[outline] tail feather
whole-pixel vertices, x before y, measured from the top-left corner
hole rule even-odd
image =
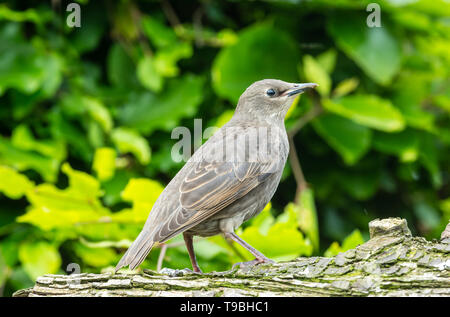
[[[141,264],[145,259],[151,250],[153,246],[153,241],[152,243],[147,245],[143,245],[141,249],[136,254],[132,260],[129,265],[130,269],[133,270]]]
[[[115,272],[128,265],[133,270],[143,262],[151,250],[155,243],[152,239],[150,232],[143,230],[139,235],[126,252],[118,263],[115,269]]]

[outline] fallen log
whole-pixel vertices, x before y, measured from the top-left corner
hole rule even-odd
[[[293,261],[259,265],[247,270],[237,269],[224,272],[215,272],[204,274],[198,274],[185,270],[164,269],[159,273],[148,270],[141,272],[93,274],[89,273],[66,275],[45,275],[38,278],[34,287],[16,292],[13,296],[179,296],[185,297],[198,296],[348,296],[450,296],[450,236],[444,232],[440,240],[428,241],[421,237],[412,237],[405,220],[397,217],[380,220],[375,220],[369,223],[370,240],[354,249],[349,250],[331,258],[323,257],[300,257]]]

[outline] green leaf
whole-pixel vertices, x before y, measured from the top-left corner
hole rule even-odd
[[[227,110],[221,114],[217,119],[214,126],[220,128],[229,121],[232,117],[234,113],[235,112],[231,110]]]
[[[87,125],[86,130],[87,128],[87,139],[92,146],[94,148],[98,148],[103,146],[104,144],[104,138],[105,136],[101,127],[99,123],[95,121],[91,120],[89,120],[86,125]]]
[[[115,262],[117,258],[117,254],[113,249],[109,248],[95,248],[89,247],[81,243],[76,243],[74,246],[74,250],[77,256],[78,256],[82,259],[83,263],[90,266],[102,268],[111,265]]]
[[[115,165],[116,153],[114,149],[110,148],[100,148],[96,150],[94,156],[93,165],[93,169],[96,173],[99,180],[106,181],[110,179],[114,176],[115,170]]]
[[[338,83],[336,87],[333,91],[333,97],[336,98],[342,97],[350,93],[355,90],[358,86],[359,85],[359,81],[357,78],[353,77],[344,80]]]
[[[133,130],[124,127],[120,127],[113,130],[111,134],[112,140],[118,149],[122,153],[126,153],[130,152],[134,154],[141,164],[145,165],[150,162],[151,155],[151,151],[148,143],[146,139]]]
[[[98,45],[104,34],[105,30],[107,26],[107,15],[101,15],[97,14],[102,8],[101,6],[97,6],[95,1],[91,7],[82,9],[82,27],[72,29],[70,41],[76,48],[78,52],[83,53],[93,50],[98,47]]]
[[[24,237],[19,237],[22,238],[22,239],[19,240],[16,238],[24,232],[19,233],[15,232],[10,235],[4,239],[0,242],[0,253],[3,258],[5,264],[10,267],[14,267],[16,264],[18,260],[18,245],[22,242],[23,238]]]
[[[69,186],[65,189],[59,189],[53,185],[44,183],[37,186],[32,190],[26,193],[28,201],[32,204],[29,209],[24,215],[18,217],[16,221],[30,223],[40,228],[45,231],[55,228],[63,228],[73,230],[75,224],[90,222],[98,222],[110,215],[110,211],[103,207],[98,197],[102,195],[99,181],[90,175],[80,171],[73,170],[66,162],[61,169],[67,176],[69,180]]]
[[[86,173],[72,169],[68,163],[64,163],[62,167],[62,171],[66,174],[69,179],[69,186],[68,191],[75,197],[88,200],[88,201],[93,200],[98,197],[102,194],[100,187],[100,183],[92,176]]]
[[[289,82],[298,82],[298,77],[296,71],[296,67],[300,59],[298,50],[293,39],[283,31],[279,30],[268,24],[261,24],[252,26],[239,33],[239,39],[235,45],[229,46],[222,49],[217,56],[213,64],[212,75],[214,89],[219,96],[229,99],[231,102],[236,103],[239,97],[248,86],[254,82],[266,78],[279,78]]]
[[[323,96],[328,96],[330,91],[332,82],[330,77],[326,71],[313,57],[309,55],[305,55],[303,58],[304,69],[304,73],[307,80],[309,82],[317,83],[319,86],[315,89]]]
[[[420,140],[419,162],[426,168],[430,175],[432,183],[435,188],[439,188],[442,184],[442,177],[441,170],[439,165],[439,161],[440,153],[437,144],[436,139],[432,135],[427,133],[428,134],[422,134]]]
[[[350,235],[345,238],[342,244],[342,251],[346,252],[345,251],[356,248],[357,246],[362,244],[365,242],[363,237],[362,236],[361,232],[357,229],[355,229]]]
[[[43,94],[47,96],[53,95],[61,82],[62,61],[57,55],[52,52],[47,52],[34,41],[29,41],[23,38],[19,24],[10,23],[3,26],[0,30],[0,40],[2,44],[0,47],[0,96],[7,88],[14,88],[25,94],[31,94],[36,92],[41,88]]]
[[[123,190],[131,177],[136,176],[136,172],[125,169],[119,169],[115,171],[115,172],[113,177],[107,181],[102,182],[102,188],[104,189],[105,193],[103,200],[107,206],[111,206],[116,204],[122,201],[120,194]]]
[[[79,91],[75,91],[68,94],[63,94],[60,104],[62,110],[66,116],[74,119],[78,119],[81,117],[88,116],[94,120],[92,121],[88,120],[86,124],[88,127],[89,139],[94,146],[102,142],[103,138],[102,130],[109,133],[113,126],[113,121],[109,110],[100,99],[87,95],[82,95]],[[84,136],[81,138],[74,137],[78,134],[74,130],[76,129],[69,126],[65,125],[65,133],[71,139],[67,140],[78,145],[82,141],[86,141]],[[54,113],[55,118],[59,116]]]
[[[44,72],[41,87],[40,95],[43,97],[50,97],[54,96],[61,84],[63,79],[63,72],[65,69],[65,63],[64,59],[60,56],[54,53],[49,53],[45,52],[47,53],[43,53],[45,57],[42,61]]]
[[[159,48],[163,48],[172,45],[178,41],[177,37],[173,29],[165,25],[159,21],[154,18],[149,16],[145,16],[141,21],[143,30],[144,32],[154,45]]]
[[[358,229],[355,229],[352,233],[345,238],[341,247],[338,242],[333,242],[330,246],[325,252],[324,255],[327,257],[331,257],[335,256],[340,253],[352,249],[356,248],[357,246],[362,244],[365,242],[363,237]]]
[[[17,290],[29,288],[34,286],[35,282],[32,280],[30,278],[23,268],[24,267],[20,266],[13,269],[10,272],[8,283],[12,288]]]
[[[433,102],[439,107],[445,111],[449,113],[450,113],[450,96],[442,95],[437,95],[433,97]]]
[[[311,241],[315,252],[319,252],[319,235],[317,215],[314,199],[314,194],[312,188],[305,188],[300,194],[299,200],[298,204],[290,203],[285,207],[292,209],[297,215],[299,228],[302,230]]]
[[[148,92],[137,95],[131,95],[130,101],[120,109],[118,119],[125,125],[131,127],[147,135],[158,129],[169,131],[175,127],[183,117],[192,117],[196,112],[199,105],[203,99],[203,90],[204,82],[202,78],[194,75],[186,75],[176,79],[170,80],[164,90],[163,94],[156,95]]]
[[[339,48],[341,49],[361,67],[368,76],[381,85],[388,85],[401,66],[401,52],[399,46],[399,41],[391,35],[387,26],[369,28],[366,24],[366,11],[357,16],[341,15],[332,15],[327,26],[329,33],[331,34]]]
[[[163,79],[159,72],[158,72],[156,67],[154,58],[147,55],[140,59],[137,68],[137,76],[143,86],[155,92],[161,91],[163,84]]]
[[[0,191],[10,198],[14,199],[18,199],[22,197],[26,192],[34,187],[34,183],[27,178],[26,176],[19,173],[15,170],[7,166],[0,165]]]
[[[333,73],[333,71],[335,67],[337,57],[337,53],[335,49],[330,49],[316,57],[316,60],[327,73],[329,74]]]
[[[285,119],[286,120],[287,120],[292,117],[293,117],[293,114],[298,113],[299,105],[301,99],[301,95],[298,95],[293,101],[289,109],[286,114]]]
[[[26,272],[31,279],[36,280],[40,276],[47,274],[52,274],[57,273],[61,265],[62,261],[58,251],[56,247],[49,243],[42,241],[30,241],[24,243],[20,245],[19,250],[19,258],[23,265],[23,267]]]
[[[440,222],[440,214],[436,208],[428,203],[424,201],[419,201],[414,205],[413,210],[421,225],[428,229],[427,231],[435,228],[439,226]]]
[[[396,23],[400,24],[410,29],[420,31],[428,32],[434,28],[431,24],[431,21],[429,16],[421,12],[416,12],[411,10],[403,9],[401,10],[396,10],[392,16]]]
[[[324,253],[324,256],[327,257],[333,257],[342,252],[342,250],[338,242],[334,241]]]
[[[215,258],[216,257],[222,253],[226,253],[226,249],[220,246],[219,245],[208,240],[200,240],[195,242],[196,246],[196,255],[202,259],[211,261],[212,263],[217,262]]]
[[[399,131],[405,128],[405,122],[400,112],[392,105],[390,101],[374,95],[352,95],[333,100],[326,99],[322,101],[325,109],[363,125],[383,131],[390,132]]]
[[[82,105],[86,108],[88,114],[96,121],[97,121],[105,132],[109,132],[112,128],[113,124],[109,111],[101,101],[95,98],[87,96],[82,96]]]
[[[133,203],[132,209],[125,209],[113,215],[113,219],[117,221],[142,223],[146,221],[148,215],[157,199],[162,192],[164,188],[159,182],[150,179],[140,178],[131,178],[121,195],[125,201],[129,201]]]
[[[375,132],[373,139],[373,147],[379,151],[384,153],[396,155],[399,157],[402,162],[410,162],[414,161],[418,158],[419,152],[419,139],[416,132],[410,129],[407,129],[398,133],[393,133]]]
[[[87,162],[91,160],[92,150],[86,137],[85,132],[78,128],[78,126],[71,121],[67,120],[67,119],[60,111],[56,110],[49,115],[50,123],[50,130],[52,135],[54,139],[62,141],[70,146],[68,147],[70,154],[74,156],[82,159]],[[56,165],[56,170],[58,167]]]
[[[36,24],[40,24],[44,23],[52,18],[52,13],[48,10],[42,10],[29,9],[21,11],[15,11],[10,9],[5,3],[0,6],[0,20],[7,20],[17,22],[32,22]]]
[[[272,206],[270,202],[269,202],[259,215],[251,220],[251,225],[257,227],[260,233],[264,235],[266,235],[268,232],[271,226],[274,224],[275,220],[271,212]]]
[[[179,69],[176,64],[179,60],[183,58],[187,58],[191,57],[193,52],[192,48],[190,44],[183,42],[181,42],[176,44],[169,47],[164,48],[160,50],[155,54],[155,58],[154,63],[156,69],[159,74],[165,77],[176,77],[179,73]]]
[[[355,123],[347,119],[331,114],[325,114],[318,117],[312,122],[315,130],[331,147],[341,155],[345,163],[349,165],[355,164],[369,149],[372,135],[370,129]]]
[[[11,140],[12,145],[19,149],[31,151],[35,151],[45,156],[54,158],[58,161],[63,161],[67,156],[65,143],[58,140],[46,139],[48,140],[36,140],[33,135],[28,126],[24,124],[21,124],[14,129],[12,133]]]
[[[107,59],[107,73],[109,81],[113,84],[119,87],[126,88],[130,88],[136,86],[138,83],[137,79],[135,75],[135,66],[132,59],[129,57],[122,47],[117,44],[111,46]]]
[[[441,210],[442,210],[444,214],[444,218],[446,216],[450,216],[450,202],[450,197],[440,201],[439,205]],[[449,218],[448,218],[450,222],[450,217]]]
[[[357,171],[339,172],[337,173],[339,186],[356,200],[366,200],[372,197],[376,192],[378,188],[380,181],[380,176],[379,171],[375,169],[364,171]]]
[[[7,266],[5,258],[4,260],[4,255],[0,252],[0,287],[3,288],[5,283],[8,278],[9,273],[10,274],[9,270],[10,270]]]
[[[392,100],[393,104],[400,110],[407,124],[412,127],[430,132],[434,132],[435,128],[434,124],[435,118],[433,114],[423,109],[423,101],[430,96],[430,80],[432,80],[431,74],[416,72],[406,71],[401,73],[398,79],[394,84],[395,91]]]
[[[25,94],[16,90],[10,91],[11,100],[11,104],[13,104],[12,113],[14,120],[20,120],[28,116],[33,109],[35,109],[42,96],[39,92],[29,95],[30,94]]]
[[[142,178],[132,178],[129,182],[124,190],[121,195],[124,200],[134,202],[143,202],[151,204],[155,204],[154,203],[164,188],[159,182],[150,179]]]
[[[138,39],[139,35],[139,24],[135,22],[137,18],[135,13],[136,8],[132,5],[126,2],[119,2],[116,7],[112,16],[114,20],[111,24],[113,28],[112,33],[115,34],[119,34],[124,42],[130,43]]]
[[[7,140],[0,136],[0,164],[10,165],[20,171],[24,171],[30,169],[34,170],[41,174],[44,180],[52,182],[56,180],[57,173],[59,167],[59,163],[56,159],[43,156],[37,153],[20,149],[14,146]]]
[[[260,229],[254,225],[247,226],[240,235],[240,237],[267,256],[277,261],[287,260],[291,260],[301,255],[311,255],[313,251],[313,246],[306,240],[304,238],[302,234],[297,228],[298,222],[298,218],[295,212],[291,209],[286,209],[276,220],[274,224],[267,230],[267,233],[262,233]],[[248,252],[238,245],[238,248],[242,254],[246,254]],[[262,226],[265,222],[259,222]],[[262,217],[266,217],[268,216],[263,214]],[[286,241],[290,241],[290,243],[286,243]]]

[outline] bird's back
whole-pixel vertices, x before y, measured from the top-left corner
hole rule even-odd
[[[180,201],[181,195],[180,188],[190,171],[210,157],[205,153],[212,143],[220,143],[223,139],[237,136],[241,137],[250,134],[254,136],[255,124],[244,123],[232,121],[219,130],[204,143],[193,155],[180,170],[163,191],[155,203],[151,211],[144,227],[149,229],[150,231],[155,228],[163,226],[172,213],[179,211],[182,207]],[[278,174],[283,170],[287,157],[289,149],[288,141],[284,127],[271,126],[265,122],[258,122],[258,128],[267,128],[268,137],[261,137],[262,141],[266,147],[264,156],[261,160],[269,161],[272,166],[272,170],[273,174]],[[270,133],[276,133],[277,137],[271,137]],[[221,161],[225,162],[227,158],[222,156]],[[262,147],[257,146],[257,150]],[[226,157],[226,152],[222,154]],[[235,153],[238,155],[243,153]],[[252,146],[248,145],[247,148]]]
[[[130,263],[130,268],[134,268],[143,261],[155,242],[163,242],[180,233],[192,229],[194,234],[204,235],[217,234],[220,226],[220,222],[213,222],[218,218],[235,217],[231,225],[239,224],[251,215],[258,213],[272,196],[278,184],[288,153],[288,143],[284,126],[272,125],[264,120],[256,122],[241,121],[232,119],[203,144],[193,155],[166,187],[155,203],[140,234],[119,263],[117,269]],[[271,188],[263,190],[264,195],[257,195],[251,193],[260,188],[264,187],[268,181]],[[242,207],[244,213],[240,216],[235,216],[239,209],[235,207]],[[205,231],[194,230],[203,227],[209,229]],[[247,195],[249,199],[244,202],[241,198]],[[252,203],[253,194],[256,202]]]

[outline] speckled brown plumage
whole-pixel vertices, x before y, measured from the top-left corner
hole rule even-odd
[[[116,266],[116,271],[128,264],[132,270],[142,263],[155,243],[162,243],[183,232],[194,271],[200,272],[193,250],[192,236],[209,236],[220,234],[239,243],[249,250],[257,258],[249,264],[263,263],[270,260],[239,238],[234,232],[243,222],[258,214],[271,199],[277,188],[289,151],[288,141],[284,124],[284,118],[295,96],[307,88],[314,88],[317,84],[293,84],[271,79],[254,82],[241,96],[235,112],[231,119],[199,148],[167,186],[155,203],[141,232]]]

